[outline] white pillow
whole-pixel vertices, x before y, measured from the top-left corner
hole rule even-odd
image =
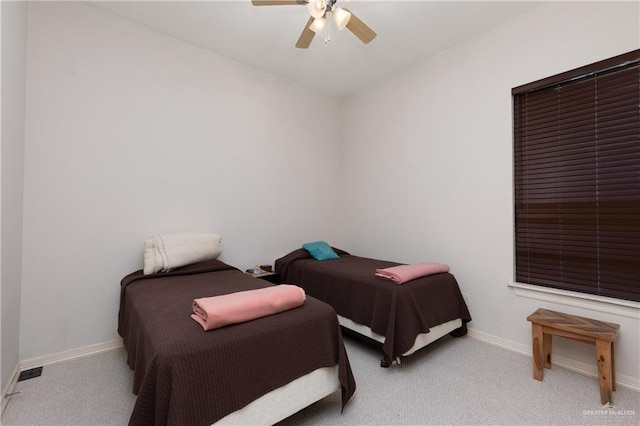
[[[218,234],[212,233],[202,233],[189,232],[185,233],[178,233],[160,234],[144,241],[144,263],[143,274],[147,275],[159,272],[167,272],[178,267],[207,260],[212,260],[217,258],[220,254],[222,249],[221,244],[221,238]]]

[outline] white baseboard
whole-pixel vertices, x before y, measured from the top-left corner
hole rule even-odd
[[[484,332],[469,328],[467,334],[471,337],[508,350],[526,355],[532,357],[532,347],[498,337]],[[593,377],[598,377],[596,363],[590,364],[557,354],[552,352],[552,364],[559,367],[582,374]],[[629,376],[616,373],[616,385],[622,386],[636,391],[640,391],[640,379]]]
[[[5,387],[2,391],[2,399],[0,409],[0,418],[8,403],[10,397],[7,397],[7,395],[13,392],[17,383],[19,377],[20,369],[20,364],[18,363],[15,367],[12,373],[11,378],[8,382]]]
[[[52,364],[85,356],[97,354],[102,352],[119,348],[123,346],[122,339],[113,339],[113,340],[53,354],[22,361],[15,369],[11,380],[3,392],[2,411],[6,405],[7,399],[3,397],[15,388],[20,371],[40,366]],[[505,349],[525,355],[530,357],[532,352],[531,346],[522,344],[471,328],[468,328],[468,336]],[[593,377],[597,377],[597,365],[587,363],[554,353],[552,353],[554,365],[582,374]],[[616,374],[616,384],[640,392],[640,379],[621,374]]]
[[[45,365],[48,365],[81,357],[97,354],[106,351],[116,349],[123,346],[122,340],[119,338],[108,341],[66,351],[44,356],[29,359],[20,362],[20,369],[24,370]]]

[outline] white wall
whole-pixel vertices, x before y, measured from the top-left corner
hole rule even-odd
[[[506,285],[513,280],[512,133],[511,88],[638,48],[640,35],[638,3],[559,2],[546,4],[515,20],[447,51],[381,83],[350,99],[344,107],[345,174],[343,199],[348,220],[346,249],[360,254],[408,262],[430,260],[450,263],[463,291],[471,297],[472,329],[507,341],[517,347],[530,347],[530,325],[524,318],[540,306],[614,322],[622,325],[616,348],[617,376],[639,386],[640,335],[637,310],[633,318],[519,297]],[[553,352],[595,366],[593,347],[557,339]]]
[[[29,4],[24,216],[23,292],[21,326],[21,360],[115,339],[120,280],[124,275],[142,267],[142,242],[156,233],[189,230],[219,232],[223,238],[222,260],[243,269],[257,264],[270,262],[313,238],[341,242],[334,212],[337,206],[339,127],[326,126],[311,130],[307,122],[312,98],[318,122],[337,122],[337,102],[308,89],[165,36],[80,3],[41,2]]]
[[[2,1],[0,5],[2,18],[1,23],[2,57],[1,78],[2,94],[1,135],[0,146],[1,169],[0,228],[1,232],[0,259],[1,270],[0,281],[1,305],[1,374],[0,389],[4,390],[19,362],[19,342],[22,252],[22,228],[23,172],[25,125],[25,89],[27,5],[23,2],[14,2]]]
[[[224,235],[223,260],[241,268],[269,261],[307,240],[322,238],[355,253],[409,262],[430,259],[450,262],[464,292],[471,296],[472,328],[524,347],[530,345],[530,332],[525,317],[539,305],[621,323],[622,327],[617,349],[617,374],[638,380],[638,320],[517,297],[507,285],[513,278],[511,153],[511,87],[638,48],[638,3],[552,3],[393,77],[348,100],[338,116],[341,105],[314,92],[80,4],[47,2],[29,4],[24,222],[21,346],[21,360],[102,342],[115,337],[119,282],[124,274],[141,267],[141,240],[161,231],[210,230]],[[592,364],[593,353],[582,345],[559,341],[553,348],[560,353]],[[315,110],[318,120],[333,124],[311,132],[306,124],[311,96],[321,105]],[[468,96],[483,96],[485,102],[467,101]]]

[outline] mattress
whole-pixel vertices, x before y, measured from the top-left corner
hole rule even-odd
[[[219,420],[216,424],[227,425],[270,425],[281,421],[304,408],[339,390],[340,386],[338,375],[338,366],[320,368],[260,397],[243,408],[232,413]]]
[[[230,266],[216,260],[187,266],[171,272],[144,276],[140,270],[122,280],[118,329],[128,353],[128,364],[134,371],[133,391],[138,395],[129,424],[141,425],[146,424],[212,424],[235,412],[244,423],[243,415],[257,412],[251,406],[273,391],[286,394],[289,383],[316,384],[322,390],[313,397],[322,397],[336,390],[336,381],[319,372],[337,369],[338,387],[341,391],[343,406],[354,392],[355,384],[341,336],[340,327],[334,310],[326,304],[308,296],[303,306],[288,311],[206,332],[190,316],[193,299],[270,286],[268,282],[253,278]],[[275,414],[273,418],[291,414],[290,409],[301,407],[309,402],[309,395],[294,394],[292,403]]]
[[[304,249],[298,249],[275,261],[276,271],[281,274],[281,282],[299,285],[309,294],[331,305],[339,316],[350,321],[347,327],[374,336],[383,343],[383,351],[387,361],[413,352],[433,340],[443,330],[458,336],[466,334],[466,324],[471,317],[455,277],[450,273],[441,273],[419,278],[400,285],[375,277],[375,270],[399,265],[399,263],[350,255],[345,251],[336,249],[339,259],[320,261],[315,260]]]

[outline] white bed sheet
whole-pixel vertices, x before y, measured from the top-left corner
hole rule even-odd
[[[295,380],[257,399],[241,409],[229,414],[214,424],[219,425],[273,425],[317,401],[341,389],[338,374],[338,364],[333,367],[319,368],[310,373]]]
[[[407,356],[424,347],[454,330],[462,326],[462,320],[458,318],[430,328],[430,332],[420,334],[417,336],[413,346],[409,350],[402,354],[403,356]],[[381,343],[384,343],[385,337],[374,332],[367,326],[356,323],[349,319],[338,315],[340,325],[345,327],[367,337],[371,338]]]
[[[257,399],[241,409],[229,414],[214,424],[218,425],[272,425],[280,421],[335,392],[340,390],[340,384],[338,376],[338,365],[331,367],[320,368],[285,385]],[[429,333],[423,333],[417,336],[413,346],[402,355],[407,356],[458,328],[462,326],[462,320],[458,318],[431,328]],[[338,315],[340,325],[384,344],[385,337],[373,332],[369,327],[356,323],[349,319]]]

